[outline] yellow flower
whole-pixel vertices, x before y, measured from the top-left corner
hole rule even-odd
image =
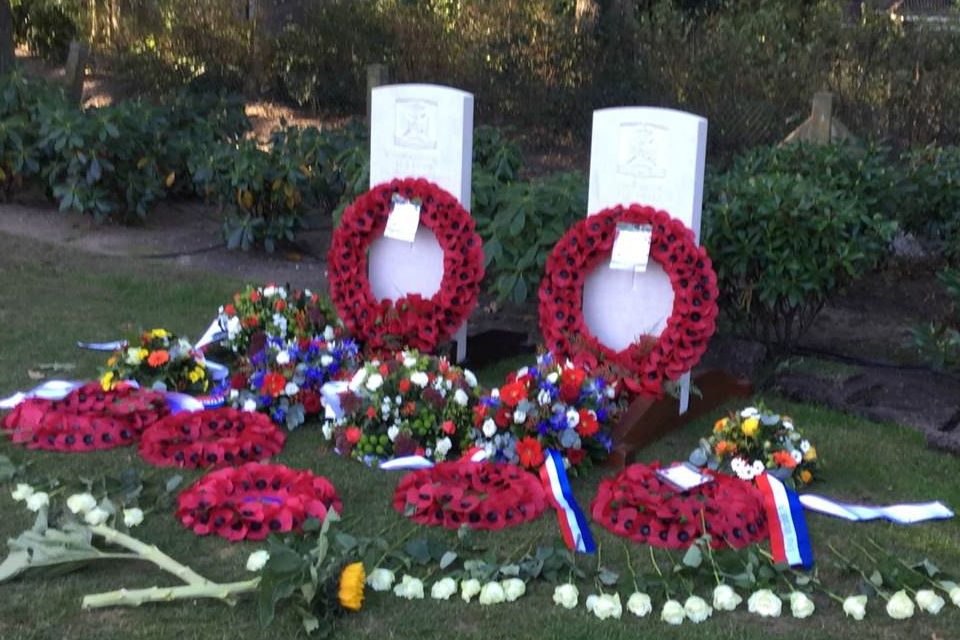
[[[118,363],[118,359],[116,356],[112,356],[106,361],[107,366],[113,366]]]
[[[188,377],[191,383],[196,383],[205,377],[205,373],[203,368],[198,367],[193,369],[188,373]]]
[[[358,611],[361,609],[364,595],[365,575],[363,564],[358,562],[347,565],[341,573],[339,584],[338,597],[340,605],[346,609],[353,611]]]
[[[102,387],[104,391],[109,391],[112,387],[114,377],[114,373],[112,371],[104,374],[100,381]]]
[[[169,333],[163,329],[159,328],[157,329],[153,329],[150,333],[150,338],[165,338],[169,336]]]
[[[138,357],[140,361],[146,359],[149,354],[149,350],[145,348],[140,348],[138,353]]]
[[[809,484],[812,481],[813,477],[812,473],[808,470],[805,469],[801,471],[800,476],[801,481],[805,484]]]
[[[726,426],[728,422],[728,418],[721,418],[715,422],[714,427],[714,432],[719,432],[723,430]]]
[[[804,460],[808,462],[813,461],[817,459],[817,453],[815,447],[811,445],[808,450],[804,455]]]
[[[748,437],[754,437],[759,428],[759,419],[756,417],[752,417],[744,420],[741,427],[744,434]]]

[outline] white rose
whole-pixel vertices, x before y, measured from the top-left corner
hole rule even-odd
[[[333,327],[329,325],[324,328],[323,337],[325,341],[332,341],[335,337],[335,331]]]
[[[110,514],[105,510],[98,506],[86,512],[84,519],[89,525],[94,526],[105,524]]]
[[[287,351],[283,350],[277,354],[275,359],[277,364],[281,366],[284,366],[290,363],[290,356]]]
[[[949,592],[949,596],[953,604],[960,607],[960,586],[953,586]]]
[[[390,590],[394,583],[395,579],[395,575],[393,571],[383,568],[375,568],[367,578],[366,582],[374,591],[381,592]]]
[[[297,394],[300,390],[299,386],[295,383],[291,381],[286,384],[284,389],[284,393],[289,396],[293,396]]]
[[[478,601],[482,605],[498,604],[504,602],[506,598],[506,595],[503,588],[499,582],[487,582],[481,589]]]
[[[495,422],[491,419],[487,418],[484,422],[482,426],[482,431],[484,436],[488,438],[492,438],[497,432],[497,427]]]
[[[377,373],[372,373],[369,377],[366,382],[366,388],[370,391],[374,392],[382,386],[383,382],[383,378],[381,374]]]
[[[45,507],[49,506],[49,495],[45,492],[35,492],[26,498],[26,506],[31,511],[36,512]]]
[[[421,388],[424,388],[428,385],[429,381],[428,375],[424,372],[416,372],[410,375],[410,379],[411,383]]]
[[[465,407],[468,403],[468,397],[465,391],[461,389],[457,389],[454,394],[453,400],[458,404]]]
[[[11,497],[16,501],[24,501],[34,494],[34,489],[30,485],[22,483],[18,483],[15,488],[11,493]]]
[[[598,595],[592,594],[588,596],[586,606],[596,617],[602,620],[610,617],[618,619],[622,616],[622,606],[619,594],[602,594]]]
[[[759,410],[755,407],[750,406],[744,409],[740,412],[740,416],[744,418],[756,417],[759,416]]]
[[[472,388],[477,386],[478,382],[476,376],[472,371],[468,369],[464,369],[463,373],[466,383]]]
[[[937,615],[945,605],[945,600],[941,596],[931,589],[922,589],[917,591],[915,596],[916,602],[920,609],[931,614]]]
[[[661,620],[672,625],[681,625],[686,616],[686,612],[682,604],[676,600],[670,599],[664,605],[661,612]]]
[[[525,585],[524,581],[518,578],[511,578],[501,582],[505,595],[506,602],[513,602],[525,594]]]
[[[527,418],[527,415],[525,411],[518,409],[513,412],[513,419],[514,423],[519,425],[524,424]]]
[[[782,602],[778,596],[768,589],[762,589],[752,593],[748,600],[748,609],[751,613],[755,613],[763,617],[776,617],[780,616],[782,608]]]
[[[320,359],[320,363],[322,367],[328,367],[334,362],[334,358],[328,354],[323,354]]]
[[[67,506],[70,511],[75,514],[80,514],[85,513],[93,509],[97,506],[97,500],[89,493],[71,495],[67,500]]]
[[[143,511],[139,508],[132,508],[123,510],[124,525],[129,528],[137,526],[143,522],[144,518]]]
[[[698,596],[692,595],[684,602],[684,611],[687,617],[694,623],[699,623],[707,619],[711,616],[713,611],[709,604],[702,598]]]
[[[569,428],[575,428],[579,423],[580,421],[579,412],[573,409],[569,409],[566,413],[566,417],[567,423]]]
[[[843,603],[843,610],[846,615],[853,618],[858,621],[862,620],[865,616],[866,612],[866,604],[868,599],[866,595],[860,595],[856,596],[851,596],[846,598]]]
[[[246,564],[246,570],[253,572],[258,572],[263,568],[269,559],[270,555],[268,551],[264,550],[259,550],[251,553],[248,558]]]
[[[408,599],[424,599],[424,586],[421,580],[409,575],[404,575],[400,584],[394,586],[394,593],[396,596]]]
[[[470,602],[473,597],[481,592],[481,586],[478,580],[474,579],[469,579],[461,582],[460,588],[462,599],[466,602]]]
[[[452,447],[452,443],[449,437],[445,437],[436,443],[436,453],[440,456],[445,457]]]
[[[244,403],[242,409],[248,412],[255,412],[257,409],[257,402],[252,399],[247,399]]]
[[[457,592],[457,584],[452,578],[446,577],[433,584],[431,590],[431,598],[445,600],[449,599],[449,597]]]
[[[572,609],[576,607],[578,602],[579,592],[577,588],[574,584],[566,583],[555,587],[553,598],[554,603],[568,609]]]
[[[352,377],[348,385],[348,387],[351,391],[355,391],[361,387],[366,378],[367,372],[365,368],[361,367],[362,368],[358,369]]]
[[[647,593],[635,592],[629,598],[626,605],[628,610],[639,617],[643,617],[652,612],[652,602],[650,597]]]
[[[886,611],[891,618],[900,620],[909,618],[913,616],[915,610],[913,602],[904,590],[900,590],[893,595],[888,601],[886,607]]]
[[[715,587],[713,594],[713,607],[718,610],[723,611],[734,611],[742,601],[742,597],[737,594],[729,585],[722,584]]]
[[[811,599],[802,592],[794,591],[790,595],[791,614],[798,619],[803,619],[812,615],[815,609],[815,605]]]
[[[397,425],[393,425],[388,428],[387,433],[388,437],[391,442],[395,441],[396,437],[400,434],[400,429]]]

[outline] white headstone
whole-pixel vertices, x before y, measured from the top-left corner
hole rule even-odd
[[[473,130],[473,95],[459,90],[430,84],[384,85],[372,90],[370,187],[396,178],[417,177],[425,178],[453,194],[466,209],[470,210]],[[371,242],[369,257],[369,278],[374,295],[379,299],[396,299],[409,293],[418,293],[428,298],[438,292],[444,271],[442,251],[433,233],[421,225],[413,243],[384,237]],[[466,328],[466,323],[456,334],[458,360],[465,358]]]
[[[707,126],[706,119],[684,112],[660,108],[628,107],[594,111],[592,136],[588,209],[590,215],[617,204],[646,204],[665,211],[691,228],[699,241]],[[583,298],[584,319],[591,332],[604,344],[616,350],[624,349],[643,334],[658,335],[665,327],[666,320],[672,312],[673,290],[668,277],[655,261],[649,261],[645,271],[612,269],[607,265],[598,266],[585,280]],[[681,413],[687,409],[689,377],[684,377]]]

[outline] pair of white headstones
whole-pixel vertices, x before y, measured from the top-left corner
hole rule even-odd
[[[699,242],[707,121],[695,115],[667,109],[632,107],[594,111],[590,165],[588,215],[618,204],[642,203],[666,211],[692,229]],[[456,196],[466,210],[470,210],[473,130],[473,95],[455,89],[432,85],[411,84],[380,87],[372,91],[370,187],[398,177],[424,177]],[[600,266],[589,275],[584,283],[583,314],[590,331],[604,344],[619,351],[644,334],[659,335],[672,311],[674,293],[668,276],[654,261],[641,268]],[[395,299],[412,292],[431,297],[439,288],[443,272],[443,255],[434,235],[427,229],[418,227],[413,242],[384,237],[370,244],[369,278],[374,296]],[[466,357],[466,324],[456,334],[458,361]],[[683,379],[680,413],[687,409],[689,377]]]

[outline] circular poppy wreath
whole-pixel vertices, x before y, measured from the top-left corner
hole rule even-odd
[[[476,305],[484,273],[482,243],[471,216],[451,194],[426,180],[407,178],[380,184],[359,197],[345,210],[339,226],[334,233],[328,255],[330,294],[339,314],[353,336],[364,342],[368,352],[375,353],[406,347],[432,353],[438,344],[450,338],[463,323]],[[381,236],[386,226],[395,195],[420,204],[420,223],[433,232],[443,252],[444,271],[439,290],[429,299],[411,293],[396,300],[377,300],[372,291],[368,276],[368,250],[372,241]]]
[[[168,416],[150,426],[142,435],[139,445],[139,453],[147,462],[159,466],[197,467],[222,466],[264,459],[281,452],[286,436],[265,414],[228,408],[217,408],[193,412],[183,412]]]
[[[735,478],[702,470],[714,480],[688,491],[681,491],[661,479],[655,472],[660,466],[655,463],[648,467],[642,464],[631,465],[615,477],[603,480],[591,505],[592,519],[612,532],[638,542],[664,548],[686,549],[705,531],[713,536],[711,546],[740,548],[767,538],[768,531],[763,497],[753,485]]]
[[[507,463],[484,463],[459,461],[438,463],[435,467],[414,471],[405,476],[397,486],[394,496],[394,507],[397,512],[407,515],[417,523],[455,529],[463,525],[474,529],[495,530],[520,524],[537,518],[547,506],[547,498],[538,479],[521,468]]]
[[[665,212],[647,206],[632,205],[608,208],[579,222],[570,228],[551,253],[546,263],[546,273],[539,291],[540,328],[547,346],[558,359],[568,358],[589,369],[603,363],[612,367],[623,379],[624,384],[631,392],[658,398],[662,396],[664,379],[676,380],[699,362],[716,327],[718,289],[717,278],[706,250],[698,245],[691,230]],[[622,350],[616,351],[602,344],[590,331],[584,320],[582,310],[584,280],[587,274],[610,257],[618,223],[652,225],[650,257],[661,266],[670,279],[674,293],[672,312],[659,338],[645,336]]]
[[[272,533],[300,530],[306,520],[312,518],[323,521],[331,509],[342,513],[342,504],[332,484],[325,478],[306,471],[291,469],[282,465],[267,465],[251,462],[239,467],[224,468],[207,474],[179,495],[176,516],[181,523],[199,535],[214,533],[231,541],[246,539],[262,540]]]
[[[61,400],[29,398],[19,404],[5,417],[0,425],[11,437],[14,443],[24,443],[28,448],[68,452],[80,452],[109,449],[129,445],[139,438],[144,429],[170,413],[164,394],[125,385],[106,391],[99,382],[91,382],[73,390]]]

